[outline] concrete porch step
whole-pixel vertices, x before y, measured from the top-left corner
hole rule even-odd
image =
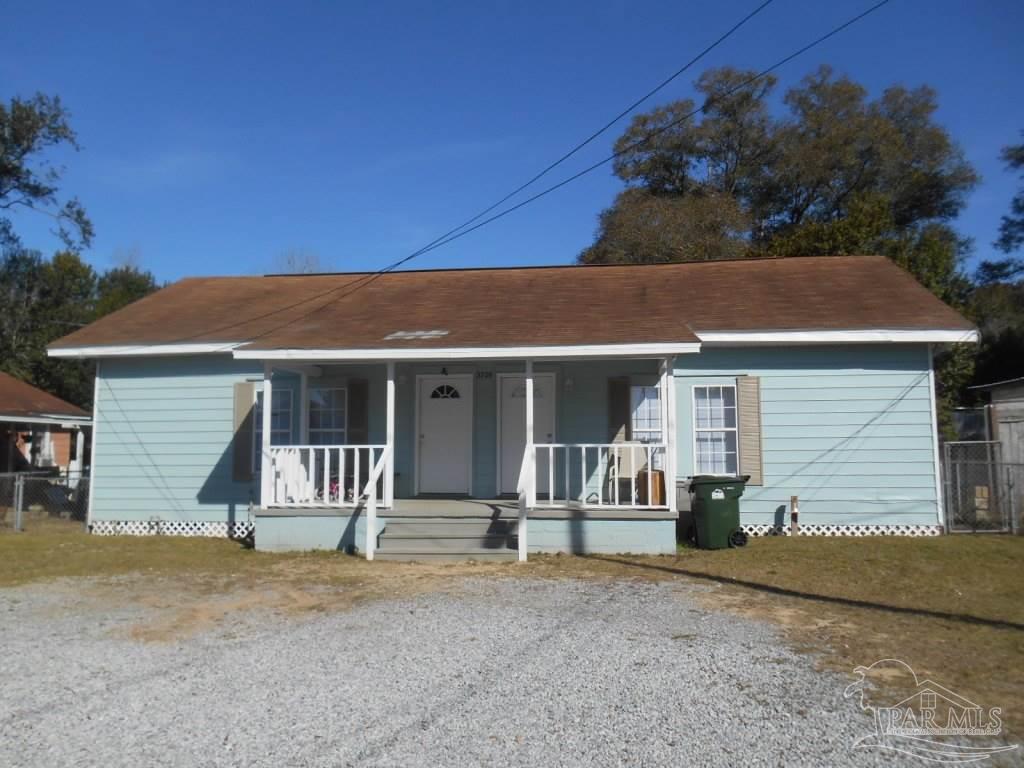
[[[490,520],[474,520],[460,519],[436,520],[411,520],[389,519],[386,529],[386,535],[405,536],[469,536],[508,535],[515,530],[516,522],[507,520],[494,521]]]
[[[386,532],[379,538],[379,551],[388,551],[394,549],[419,549],[423,551],[463,551],[469,549],[494,550],[507,549],[515,537],[508,534],[482,534],[478,533],[456,534],[445,533],[434,535],[397,535]]]
[[[466,548],[451,550],[427,550],[418,546],[409,548],[380,548],[375,554],[375,558],[380,560],[407,561],[438,562],[445,561],[450,562],[471,560],[482,561],[515,561],[519,555],[515,549]]]

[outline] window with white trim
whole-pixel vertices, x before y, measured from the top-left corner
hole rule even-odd
[[[736,385],[698,385],[693,388],[694,427],[695,439],[695,474],[733,475],[738,473],[738,442]]]
[[[660,397],[660,391],[658,386],[635,386],[630,386],[631,400],[631,432],[633,440],[644,443],[657,443],[662,442],[662,413]]]
[[[309,443],[315,445],[345,445],[347,436],[347,405],[346,390],[342,388],[317,387],[309,389]]]
[[[272,393],[271,430],[270,441],[271,445],[288,445],[292,440],[292,390],[283,388],[273,388]],[[259,473],[261,469],[261,454],[263,430],[263,391],[257,390],[255,394],[256,401],[254,407],[254,425],[253,464],[255,472]]]

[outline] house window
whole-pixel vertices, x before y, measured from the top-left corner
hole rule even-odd
[[[734,385],[694,386],[695,474],[717,474],[721,475],[736,474],[738,469],[736,389]]]
[[[309,393],[309,442],[314,445],[342,445],[346,444],[347,414],[346,389],[342,388],[310,388]]]
[[[273,389],[272,400],[270,445],[286,445],[292,441],[292,392],[288,389]],[[263,434],[263,391],[256,391],[256,397],[254,422],[254,435],[253,458],[255,471],[259,473],[261,466],[261,453]]]
[[[921,695],[921,708],[933,710],[937,707],[937,697],[935,693],[931,691],[924,691]]]
[[[631,433],[634,440],[644,443],[660,443],[662,439],[662,414],[659,387],[655,386],[631,386]]]

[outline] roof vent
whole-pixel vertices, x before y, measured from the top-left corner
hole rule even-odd
[[[442,337],[448,335],[449,330],[434,329],[436,330],[406,330],[396,331],[384,337],[384,340],[398,340],[421,339],[426,339]]]

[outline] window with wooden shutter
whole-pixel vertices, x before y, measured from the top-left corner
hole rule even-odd
[[[736,379],[738,406],[740,475],[749,475],[748,485],[763,486],[762,430],[761,419],[760,378],[751,376],[743,376]]]
[[[631,420],[630,383],[629,377],[613,377],[608,379],[608,397],[609,417],[608,438],[611,443],[628,441],[632,439],[631,430]]]
[[[253,479],[253,469],[252,458],[254,449],[255,385],[250,382],[241,382],[234,385],[233,424],[234,432],[232,444],[232,477],[235,482],[247,482]]]
[[[348,444],[364,445],[369,443],[369,383],[367,379],[361,378],[350,378],[347,385],[348,407],[347,440]]]

